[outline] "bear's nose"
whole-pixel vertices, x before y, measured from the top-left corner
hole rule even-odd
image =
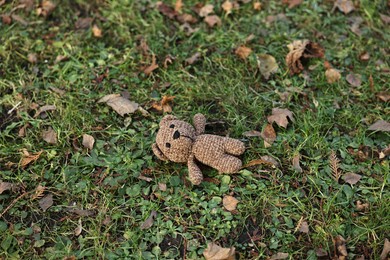
[[[180,134],[178,130],[176,130],[173,135],[173,139],[178,139],[180,136]]]

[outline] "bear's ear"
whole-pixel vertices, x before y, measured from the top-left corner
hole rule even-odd
[[[169,160],[163,153],[159,148],[155,142],[152,146],[153,153],[161,160],[165,161]]]
[[[161,120],[159,125],[161,126],[159,127],[163,126],[166,122],[173,120],[177,120],[177,117],[176,117],[172,115],[168,115],[164,116],[162,120]]]

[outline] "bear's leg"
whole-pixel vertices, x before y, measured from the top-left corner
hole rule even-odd
[[[245,146],[244,143],[236,139],[231,138],[227,137],[224,137],[223,143],[224,145],[224,149],[226,153],[234,155],[239,155],[243,154],[245,150]]]
[[[202,173],[200,169],[196,164],[193,155],[190,155],[187,165],[188,165],[189,177],[190,180],[193,185],[199,185],[203,179],[203,177]]]
[[[219,173],[235,173],[239,171],[242,166],[242,161],[238,158],[234,157],[234,156],[226,154],[222,154],[216,161],[217,163],[211,166],[213,167],[219,171]]]

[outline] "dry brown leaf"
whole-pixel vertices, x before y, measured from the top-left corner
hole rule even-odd
[[[300,165],[300,154],[298,153],[293,157],[292,162],[294,171],[295,170],[300,173],[304,172],[303,171]]]
[[[328,253],[322,248],[318,248],[314,251],[316,251],[316,255],[319,257],[329,256],[328,255]]]
[[[143,175],[139,175],[138,178],[139,179],[149,182],[151,182],[153,179],[149,177]]]
[[[235,258],[235,249],[234,247],[228,248],[223,248],[214,243],[209,243],[203,253],[203,257],[204,256],[206,260],[234,260]]]
[[[223,205],[225,209],[229,211],[233,211],[236,210],[237,205],[239,202],[239,200],[229,195],[227,195],[223,197]]]
[[[190,14],[185,13],[180,15],[179,15],[176,17],[177,21],[178,21],[183,24],[189,23],[187,24],[193,24],[198,22],[198,19],[194,17],[194,16]]]
[[[368,128],[368,130],[375,131],[377,131],[390,132],[390,123],[384,120],[378,120]]]
[[[285,0],[283,1],[284,3],[289,5],[288,8],[291,9],[299,5],[304,1],[302,0]]]
[[[383,92],[385,91],[377,93],[377,95],[376,96],[380,99],[385,102],[388,102],[390,99],[390,94],[387,92]]]
[[[199,16],[201,17],[205,17],[212,13],[213,13],[214,6],[210,4],[206,4],[206,5],[202,7],[199,11]]]
[[[333,68],[330,68],[325,71],[325,75],[328,83],[331,84],[340,80],[341,76],[340,72],[337,70]]]
[[[105,103],[114,109],[119,115],[124,116],[125,114],[134,113],[138,108],[138,103],[129,100],[123,97],[118,94],[111,94],[105,96],[98,101],[98,103]]]
[[[359,59],[363,61],[368,61],[370,58],[370,54],[369,53],[365,51],[366,52],[364,52],[359,55]]]
[[[1,194],[5,191],[15,189],[13,188],[17,185],[7,182],[0,181],[0,194]]]
[[[257,56],[257,64],[260,72],[264,77],[267,81],[269,79],[270,75],[278,71],[278,65],[274,57],[270,55],[266,54],[260,54],[258,55]]]
[[[388,239],[386,237],[384,244],[382,252],[380,256],[380,260],[384,260],[388,259],[387,257],[390,251],[390,243]]]
[[[254,2],[253,5],[253,9],[255,10],[259,10],[257,11],[261,10],[262,6],[263,5],[259,2]]]
[[[59,62],[66,61],[70,58],[64,55],[57,55],[55,60],[54,63],[54,64],[58,64]]]
[[[230,14],[232,12],[233,4],[231,1],[227,0],[222,4],[222,8],[226,13],[226,15]]]
[[[252,131],[247,131],[243,133],[244,136],[249,137],[261,137],[261,132],[254,130],[250,130]]]
[[[26,149],[23,149],[23,155],[20,162],[20,167],[24,168],[26,166],[31,163],[36,161],[39,158],[43,151],[42,150],[38,152],[30,154]]]
[[[222,24],[221,19],[216,15],[209,15],[204,18],[205,23],[206,22],[208,26],[212,28],[213,27],[216,25],[219,26]]]
[[[93,18],[89,17],[85,17],[87,18],[80,18],[76,21],[75,26],[76,29],[86,29],[90,28],[91,24],[92,24]]]
[[[334,4],[334,8],[336,8],[336,7],[342,12],[345,14],[347,14],[351,12],[355,9],[352,0],[336,0],[336,2]]]
[[[93,136],[87,134],[83,134],[83,136],[82,145],[86,148],[90,150],[94,149],[93,148],[93,147],[95,140]]]
[[[10,15],[4,15],[6,14],[2,15],[1,14],[2,22],[2,23],[8,25],[12,23],[12,19]]]
[[[26,133],[26,129],[31,126],[30,125],[29,123],[26,123],[24,126],[19,129],[18,133],[18,137],[25,137]]]
[[[56,5],[52,2],[47,0],[43,0],[41,4],[41,7],[38,8],[37,11],[38,16],[42,15],[42,16],[46,17],[50,15],[54,10],[56,7]]]
[[[166,16],[170,19],[174,19],[175,17],[178,13],[175,9],[160,1],[156,3],[156,5],[159,12]]]
[[[53,195],[51,194],[49,194],[47,195],[41,199],[39,201],[39,205],[44,212],[50,207],[53,205]]]
[[[275,161],[272,162],[268,160],[258,159],[256,159],[252,160],[242,167],[245,168],[246,168],[254,166],[263,164],[271,166],[275,166],[274,162],[278,163],[277,162],[277,161],[271,157],[269,158],[271,158]],[[264,155],[263,157],[265,157]]]
[[[158,183],[159,190],[162,191],[166,191],[167,189],[167,185],[164,183]]]
[[[200,52],[196,52],[196,53],[191,56],[191,57],[186,59],[186,63],[189,65],[191,65],[198,61],[201,56],[201,53]]]
[[[154,220],[157,216],[157,212],[153,210],[152,211],[149,217],[142,223],[140,227],[141,229],[142,230],[150,228],[153,224]]]
[[[75,208],[77,209],[73,208],[68,210],[70,211],[69,212],[76,214],[79,216],[84,217],[94,216],[97,213],[93,210],[86,210]]]
[[[332,149],[329,158],[329,162],[332,173],[333,179],[338,182],[339,179],[341,175],[341,171],[339,169],[339,162],[340,162],[336,154]]]
[[[164,113],[168,113],[172,112],[172,108],[170,104],[168,103],[171,103],[175,97],[176,96],[170,96],[164,95],[166,96],[163,96],[162,100],[158,102],[153,103],[152,106],[155,109],[159,111],[163,111]]]
[[[351,85],[355,87],[357,87],[361,86],[361,75],[359,74],[355,74],[351,73],[346,76],[346,78],[347,82]]]
[[[338,256],[346,256],[348,255],[346,247],[346,242],[344,238],[342,236],[338,235],[334,240],[334,243]]]
[[[272,111],[272,115],[267,117],[268,122],[271,124],[274,122],[279,126],[286,128],[289,122],[288,121],[288,117],[293,123],[294,121],[294,120],[292,112],[287,109],[273,108]]]
[[[362,203],[359,199],[356,203],[356,209],[359,211],[364,211],[368,209],[369,208],[369,204],[367,203]]]
[[[385,14],[380,14],[380,18],[383,22],[385,24],[390,24],[390,16],[384,15]]]
[[[289,51],[290,50],[286,57],[286,63],[290,71],[290,74],[296,74],[301,72],[304,68],[302,61],[309,58],[321,58],[324,56],[325,50],[317,43],[312,42],[308,40],[297,40],[292,43],[288,45]]]
[[[54,105],[47,105],[40,107],[36,113],[35,112],[34,118],[38,117],[41,113],[48,111],[51,111],[56,110],[56,106]]]
[[[239,47],[235,50],[235,54],[240,57],[240,58],[245,60],[252,52],[252,49],[245,46],[241,46]]]
[[[50,144],[57,144],[57,134],[51,127],[49,128],[47,129],[49,130],[45,130],[42,132],[42,136],[43,140]]]
[[[153,71],[159,67],[160,66],[156,63],[156,59],[154,53],[152,56],[152,64],[143,69],[143,71],[146,75],[150,75]]]
[[[37,54],[35,53],[29,53],[27,57],[28,61],[33,64],[37,63],[38,59],[37,58]]]
[[[271,146],[276,139],[276,133],[272,125],[273,124],[267,124],[266,126],[261,133],[261,136],[264,140],[264,144],[266,148]]]
[[[278,252],[277,254],[273,255],[272,255],[270,259],[275,260],[280,259],[284,259],[288,258],[289,254],[287,253]]]
[[[82,224],[81,217],[78,222],[78,225],[74,231],[75,236],[79,236],[81,234],[83,227],[82,229]]]
[[[174,10],[179,13],[183,12],[182,11],[182,9],[184,5],[183,6],[183,1],[181,0],[176,0],[175,4],[175,8]]]
[[[362,176],[358,174],[352,173],[347,173],[345,174],[344,174],[342,178],[344,179],[344,181],[352,185],[356,184],[361,178]]]
[[[95,23],[92,28],[92,32],[94,36],[94,37],[101,38],[102,36],[102,31]]]
[[[29,24],[29,22],[28,22],[21,17],[21,16],[14,14],[12,14],[11,17],[13,21],[16,21],[20,23],[20,24],[24,26],[28,26]]]
[[[309,227],[307,221],[302,221],[300,224],[299,229],[298,229],[300,232],[308,234],[309,232]]]

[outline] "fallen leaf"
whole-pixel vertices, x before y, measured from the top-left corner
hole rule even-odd
[[[118,94],[111,94],[105,96],[98,101],[98,103],[105,103],[114,109],[119,115],[123,116],[126,114],[130,114],[135,112],[138,108],[138,103],[129,100],[123,97]]]
[[[30,11],[34,8],[35,2],[34,0],[20,0],[20,2],[23,6],[24,4],[24,9],[29,12]]]
[[[375,131],[377,131],[390,132],[390,123],[384,120],[378,120],[368,128],[368,130]]]
[[[352,32],[359,36],[363,35],[362,34],[360,27],[360,26],[363,22],[364,21],[363,18],[356,16],[357,17],[352,17],[348,20],[352,22],[352,24],[350,28]]]
[[[34,153],[30,154],[26,149],[23,149],[23,155],[20,162],[20,167],[24,168],[26,166],[31,163],[36,161],[39,158],[43,151],[41,151]]]
[[[146,75],[150,75],[153,71],[159,67],[158,63],[157,65],[156,63],[156,59],[154,53],[152,56],[152,64],[143,69],[143,71]]]
[[[254,2],[253,5],[253,9],[255,10],[259,10],[257,11],[261,10],[262,6],[263,5],[259,2]]]
[[[338,235],[334,240],[334,244],[338,255],[341,256],[346,256],[348,255],[346,247],[346,242],[344,238],[342,236]]]
[[[17,185],[7,182],[0,181],[0,194],[4,193],[2,192],[9,190],[11,190]]]
[[[203,257],[204,256],[206,260],[234,260],[235,258],[235,249],[234,247],[228,248],[223,248],[214,243],[209,243],[203,253]]]
[[[358,174],[352,173],[347,173],[345,174],[344,174],[342,178],[344,179],[344,181],[352,185],[356,184],[361,178],[362,176]]]
[[[162,191],[166,191],[167,189],[167,185],[164,183],[158,183],[159,190]]]
[[[346,78],[347,82],[351,85],[355,87],[357,87],[361,86],[361,75],[359,74],[355,74],[351,73],[346,76]]]
[[[38,8],[37,11],[38,16],[42,15],[42,16],[46,17],[50,15],[54,10],[56,7],[56,5],[52,2],[47,0],[43,0],[41,4],[41,7]]]
[[[94,37],[101,38],[102,36],[102,30],[95,24],[94,26],[93,24],[92,30]]]
[[[19,22],[20,24],[24,26],[28,26],[29,24],[29,22],[28,22],[18,15],[14,14],[11,15],[12,20]]]
[[[245,168],[246,168],[254,166],[263,164],[267,165],[272,166],[272,167],[277,166],[278,162],[273,158],[269,156],[262,156],[263,159],[256,159],[252,160],[242,167]]]
[[[325,75],[328,83],[331,84],[340,80],[341,76],[340,72],[337,70],[333,68],[330,68],[325,71]]]
[[[37,54],[35,53],[29,53],[27,57],[28,61],[33,64],[37,63]]]
[[[12,19],[10,15],[4,15],[6,14],[2,15],[1,14],[2,22],[2,23],[8,25],[12,23]]]
[[[18,137],[25,137],[26,133],[26,129],[31,126],[29,125],[31,124],[27,123],[19,129],[18,133]]]
[[[51,111],[56,110],[56,106],[54,105],[47,105],[40,107],[36,113],[35,112],[34,118],[38,117],[41,113],[48,111]]]
[[[83,227],[82,229],[82,224],[81,217],[78,222],[78,225],[74,231],[74,235],[77,236],[79,236],[81,234]]]
[[[325,50],[317,43],[312,42],[308,40],[297,40],[287,46],[290,51],[289,52],[286,57],[286,63],[290,71],[290,74],[296,74],[301,72],[304,68],[302,62],[309,58],[321,58],[324,56]]]
[[[267,124],[266,126],[261,133],[261,136],[264,140],[264,144],[266,148],[271,146],[276,139],[276,133],[272,125],[273,124]]]
[[[283,1],[284,3],[289,5],[288,8],[291,9],[299,5],[304,1],[302,0],[285,0]]]
[[[213,27],[216,25],[219,26],[222,24],[221,19],[216,15],[209,15],[204,18],[204,20],[208,25],[208,26],[212,28]]]
[[[384,22],[382,23],[389,24],[390,24],[390,16],[384,15],[385,14],[380,14],[380,19]]]
[[[300,232],[308,234],[309,232],[309,227],[307,222],[306,221],[302,221],[300,224],[299,229]]]
[[[198,22],[198,19],[193,16],[194,15],[189,14],[185,14],[187,13],[179,15],[176,17],[177,21],[178,21],[183,24],[190,23],[188,24],[193,24]]]
[[[339,10],[345,14],[347,14],[351,12],[355,9],[353,4],[352,0],[336,0],[336,2],[334,4],[334,8],[336,8],[336,6]]]
[[[191,65],[198,61],[201,56],[201,53],[199,52],[197,52],[194,54],[189,58],[188,58],[185,60],[187,64]]]
[[[278,65],[274,57],[270,55],[266,54],[260,54],[258,55],[257,56],[257,64],[260,72],[264,77],[267,81],[269,79],[270,75],[278,71]]]
[[[289,254],[287,253],[278,252],[277,254],[273,255],[272,255],[270,259],[275,259],[273,260],[280,259],[284,259],[288,258]]]
[[[293,123],[294,121],[294,120],[292,112],[287,109],[273,108],[272,111],[272,115],[267,117],[268,122],[271,124],[274,122],[279,126],[286,128],[289,122],[288,121],[288,117]]]
[[[153,103],[152,106],[155,109],[159,111],[163,111],[164,113],[168,113],[172,112],[172,108],[169,103],[172,102],[175,97],[176,96],[169,96],[165,95],[167,96],[163,96],[162,100],[158,102]]]
[[[94,149],[93,148],[93,147],[95,140],[93,136],[87,134],[83,134],[83,136],[82,145],[86,148],[90,150]]]
[[[222,8],[226,13],[226,15],[230,14],[232,11],[233,5],[231,1],[227,0],[222,4]]]
[[[317,248],[315,251],[317,256],[320,257],[328,256],[328,253],[322,248]]]
[[[70,58],[64,55],[57,55],[55,60],[54,63],[54,64],[58,64],[60,62],[65,61],[69,59]]]
[[[159,1],[156,5],[159,12],[171,19],[174,19],[175,17],[178,13],[175,9],[162,2]]]
[[[239,200],[229,195],[227,195],[223,197],[223,205],[225,209],[229,211],[233,211],[236,210],[237,205],[239,202]]]
[[[380,260],[384,260],[388,259],[387,257],[390,251],[390,243],[388,239],[386,237],[384,244],[382,252],[380,256]]]
[[[91,26],[93,19],[94,18],[88,17],[84,18],[80,18],[76,21],[75,26],[76,29],[87,29]]]
[[[210,4],[206,4],[206,5],[202,7],[199,11],[199,16],[201,17],[205,17],[212,13],[213,13],[214,6]]]
[[[243,133],[244,136],[249,137],[261,137],[261,132],[254,130],[250,130],[252,131],[247,131]]]
[[[92,210],[87,210],[79,209],[71,208],[73,209],[69,209],[69,212],[76,214],[79,216],[84,217],[94,216],[96,213],[96,211]]]
[[[154,220],[157,216],[157,212],[153,210],[152,211],[149,217],[142,223],[140,227],[141,229],[142,230],[150,228],[153,224]]]
[[[181,13],[183,5],[183,1],[181,0],[176,0],[175,5],[175,11],[179,13]]]
[[[388,102],[390,100],[390,96],[389,92],[378,92],[376,96],[380,99],[385,102]]]
[[[292,162],[294,171],[295,170],[300,173],[304,172],[303,171],[300,165],[300,154],[298,153],[293,157]]]
[[[368,61],[370,58],[370,54],[368,52],[364,52],[359,55],[359,59],[363,61]]]
[[[149,177],[143,175],[139,175],[138,178],[139,179],[149,182],[151,182],[153,179]]]
[[[369,204],[367,203],[362,203],[359,199],[356,203],[356,209],[359,211],[364,211],[368,209],[369,208]]]
[[[57,133],[50,127],[47,129],[49,130],[45,130],[42,132],[42,136],[43,140],[50,144],[57,144]]]
[[[380,150],[379,157],[380,159],[384,159],[386,156],[390,155],[390,144],[386,147],[381,151]]]
[[[39,205],[44,212],[50,207],[53,205],[53,195],[51,194],[49,194],[47,195],[41,199],[39,201]]]
[[[252,49],[245,46],[241,46],[239,47],[235,50],[235,54],[239,56],[240,58],[245,60],[252,52]]]
[[[60,95],[61,96],[62,96],[67,92],[63,90],[55,87],[50,86],[52,87],[49,87],[52,91]]]

